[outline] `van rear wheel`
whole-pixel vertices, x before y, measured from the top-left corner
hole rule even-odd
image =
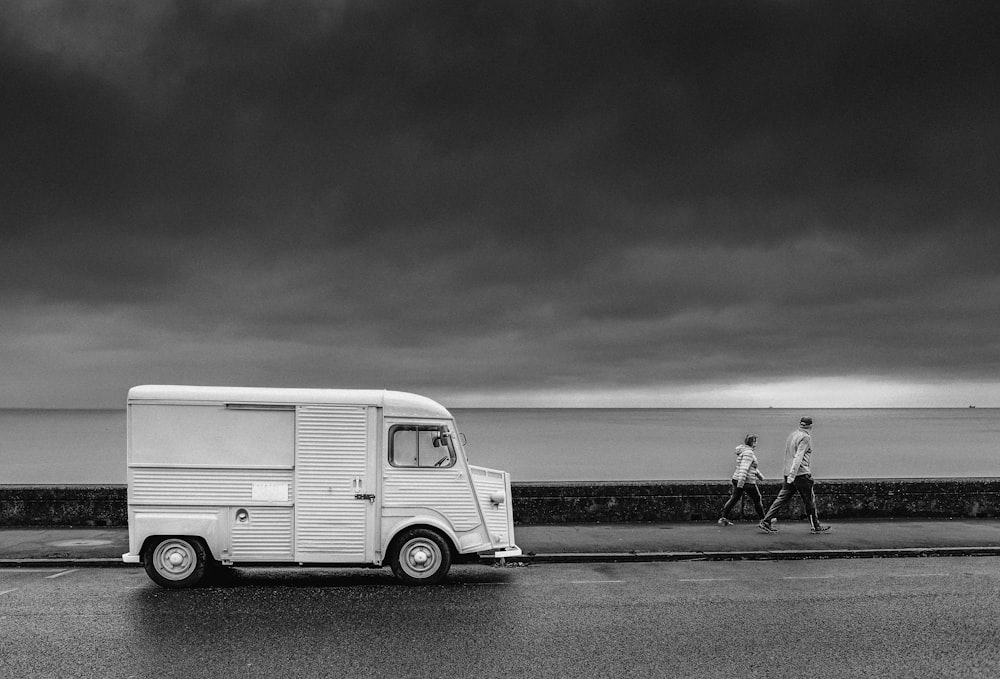
[[[447,575],[451,562],[451,551],[447,542],[437,531],[421,528],[414,528],[404,532],[394,541],[395,546],[390,555],[390,566],[394,574],[408,585],[427,585],[440,583]]]
[[[166,537],[151,540],[144,555],[144,567],[149,577],[160,586],[168,588],[181,588],[195,585],[204,577],[207,564],[207,550],[200,539],[183,537]]]

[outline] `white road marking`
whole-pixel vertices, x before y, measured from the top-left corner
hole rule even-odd
[[[894,577],[932,577],[949,576],[949,573],[917,573],[915,574],[894,574],[893,578]]]
[[[52,579],[56,578],[76,572],[79,569],[69,569],[71,570],[66,570],[56,573],[52,575],[46,576],[46,579]]]
[[[15,588],[16,589],[12,589],[0,591],[0,595],[2,595],[16,591],[18,590]]]

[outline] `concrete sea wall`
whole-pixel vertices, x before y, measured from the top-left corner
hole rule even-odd
[[[531,525],[570,523],[630,523],[714,520],[728,496],[730,484],[716,481],[647,481],[639,482],[516,482],[511,486],[515,523]],[[935,518],[1000,517],[1000,478],[968,478],[958,479],[819,480],[816,491],[819,513],[823,519],[911,517]],[[127,524],[127,491],[125,485],[16,486],[0,484],[0,526],[122,526]],[[760,485],[766,507],[774,498],[781,484],[768,482]],[[730,518],[754,518],[753,507],[746,498]],[[802,518],[802,502],[796,497],[782,518]]]
[[[617,523],[715,520],[730,491],[730,483],[690,481],[677,482],[519,483],[512,488],[515,520],[520,523],[535,524],[611,522]],[[855,518],[921,517],[925,518],[1000,517],[1000,478],[970,478],[966,479],[898,479],[818,481],[815,490],[819,515],[824,519]],[[729,517],[735,519],[756,517],[751,501],[745,496]],[[775,481],[760,484],[765,510],[777,495],[781,485]],[[801,499],[796,496],[780,516],[794,518],[805,517]]]
[[[127,526],[127,490],[125,485],[111,485],[105,486],[83,485],[53,486],[31,485],[26,486],[0,485],[0,526]]]

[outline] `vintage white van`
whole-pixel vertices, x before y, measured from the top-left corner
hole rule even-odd
[[[127,404],[127,461],[129,552],[122,557],[126,563],[142,563],[149,576],[163,587],[193,586],[211,567],[243,565],[339,565],[379,567],[387,564],[407,584],[440,583],[458,555],[513,557],[522,554],[514,541],[509,473],[468,464],[453,416],[435,401],[415,394],[378,390],[253,388],[145,385],[130,389]]]

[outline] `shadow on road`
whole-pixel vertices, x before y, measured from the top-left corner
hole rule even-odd
[[[220,567],[210,571],[195,589],[281,588],[345,588],[370,587],[409,588],[386,568],[360,569],[354,568],[304,567]],[[472,585],[508,583],[513,572],[525,566],[459,565],[452,568],[444,582],[433,587],[444,589]]]

